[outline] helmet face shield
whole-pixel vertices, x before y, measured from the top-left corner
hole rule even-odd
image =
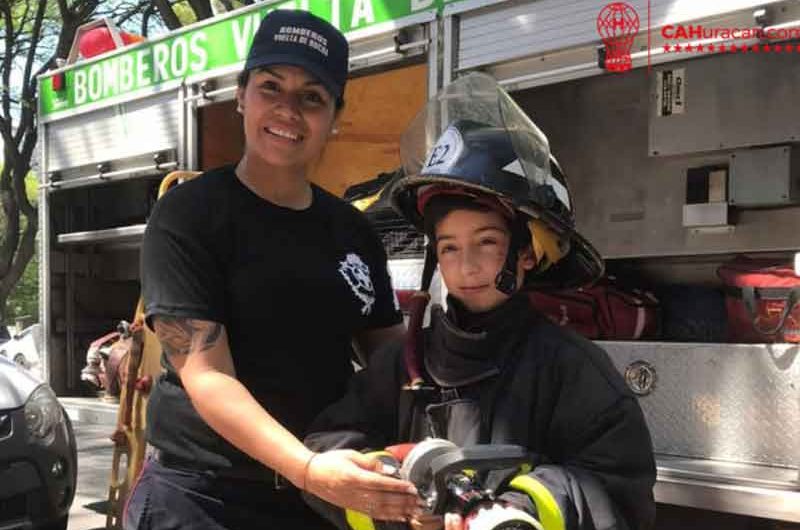
[[[405,174],[411,176],[425,174],[424,167],[446,155],[452,158],[454,151],[445,152],[446,146],[458,147],[457,138],[443,136],[450,125],[458,121],[479,123],[488,130],[504,131],[509,136],[515,157],[519,162],[515,172],[530,181],[530,188],[547,183],[550,172],[549,158],[550,154],[547,138],[491,76],[472,72],[445,87],[429,101],[412,121],[401,138],[400,153]]]
[[[458,120],[449,126],[434,145],[418,174],[419,179],[437,178],[486,189],[508,199],[517,198],[521,200],[529,200],[531,190],[539,187],[528,179],[515,152],[508,130],[467,120]]]

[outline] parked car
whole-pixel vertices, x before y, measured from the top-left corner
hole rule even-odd
[[[77,474],[77,457],[75,436],[69,418],[50,387],[10,360],[0,357],[0,529],[30,528],[45,530],[63,530],[67,529],[68,513],[74,498]]]
[[[22,367],[28,369],[39,366],[40,362],[41,325],[36,323],[13,335],[11,339],[0,345],[0,354]]]

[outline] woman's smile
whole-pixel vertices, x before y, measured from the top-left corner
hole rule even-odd
[[[301,142],[303,139],[303,135],[299,133],[295,133],[283,128],[273,127],[268,126],[264,128],[266,132],[274,136],[294,142]]]

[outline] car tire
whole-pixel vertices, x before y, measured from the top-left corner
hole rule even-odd
[[[68,524],[68,514],[58,520],[46,525],[41,528],[41,530],[67,530]]]
[[[28,368],[28,364],[26,359],[24,355],[20,353],[19,353],[14,356],[13,361],[16,364],[21,367],[26,369]]]

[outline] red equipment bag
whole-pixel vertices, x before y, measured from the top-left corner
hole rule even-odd
[[[567,327],[588,338],[602,340],[640,340],[657,338],[660,330],[660,309],[658,301],[655,296],[644,290],[620,286],[613,277],[607,277],[591,287],[557,291],[529,291],[529,297],[533,307],[559,325]]]
[[[719,267],[717,273],[726,286],[726,305],[728,316],[728,339],[732,342],[757,343],[784,342],[800,342],[800,278],[794,272],[794,268],[791,263],[740,257]]]
[[[582,336],[592,339],[598,339],[602,337],[604,320],[597,302],[590,294],[577,290],[567,291],[530,291],[528,295],[533,307],[558,325],[570,328]]]

